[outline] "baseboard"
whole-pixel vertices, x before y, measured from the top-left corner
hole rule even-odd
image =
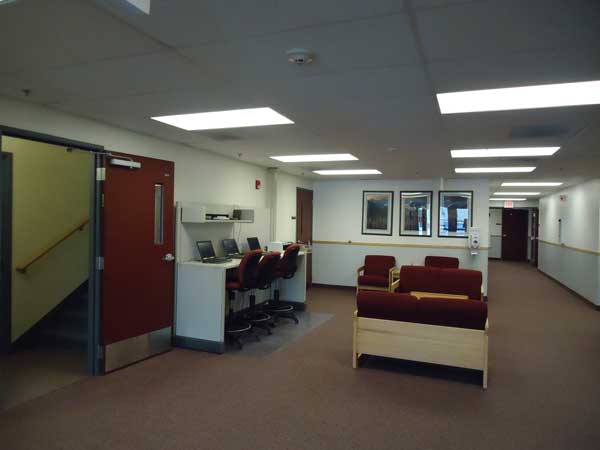
[[[600,305],[595,304],[587,298],[570,288],[561,282],[559,280],[544,272],[538,267],[536,270],[541,274],[548,278],[552,281],[559,285],[573,295],[579,299],[583,301],[597,311],[600,311]]]
[[[317,288],[338,289],[343,289],[355,291],[356,290],[356,286],[351,286],[335,285],[331,284],[313,283],[312,286]]]
[[[173,338],[173,346],[178,347],[194,350],[207,352],[221,354],[225,352],[225,342],[212,341],[181,336],[175,335]]]

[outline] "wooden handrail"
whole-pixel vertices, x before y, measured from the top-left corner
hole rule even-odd
[[[59,245],[70,237],[78,231],[82,231],[86,225],[90,222],[90,218],[86,218],[57,241],[51,245],[47,247],[38,255],[32,258],[26,262],[22,264],[17,266],[15,270],[20,273],[26,273],[28,268],[33,264],[46,255]]]

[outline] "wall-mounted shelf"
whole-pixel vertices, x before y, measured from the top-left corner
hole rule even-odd
[[[218,223],[223,224],[248,223],[253,223],[255,220],[241,219],[206,219],[207,215],[214,214],[220,214],[231,217],[234,210],[233,206],[227,205],[193,205],[195,204],[187,205],[183,204],[180,206],[181,212],[181,223],[209,223],[214,224]],[[253,217],[253,210],[247,210],[252,212]]]

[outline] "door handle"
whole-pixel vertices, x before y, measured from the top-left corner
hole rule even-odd
[[[508,235],[507,234],[503,234],[502,237],[507,237]]]
[[[176,260],[173,254],[169,253],[168,253],[161,259],[164,261],[168,261],[168,262]]]

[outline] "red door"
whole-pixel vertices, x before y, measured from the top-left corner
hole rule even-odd
[[[174,295],[174,162],[130,155],[120,154],[117,161],[112,157],[106,157],[103,208],[103,247],[104,267],[102,281],[101,340],[104,350],[104,371],[110,371],[170,349],[173,319]],[[129,159],[133,161],[138,167],[127,167]]]
[[[503,208],[502,233],[502,260],[526,261],[527,257],[527,251],[528,239],[527,235],[528,227],[528,211],[515,209]]]

